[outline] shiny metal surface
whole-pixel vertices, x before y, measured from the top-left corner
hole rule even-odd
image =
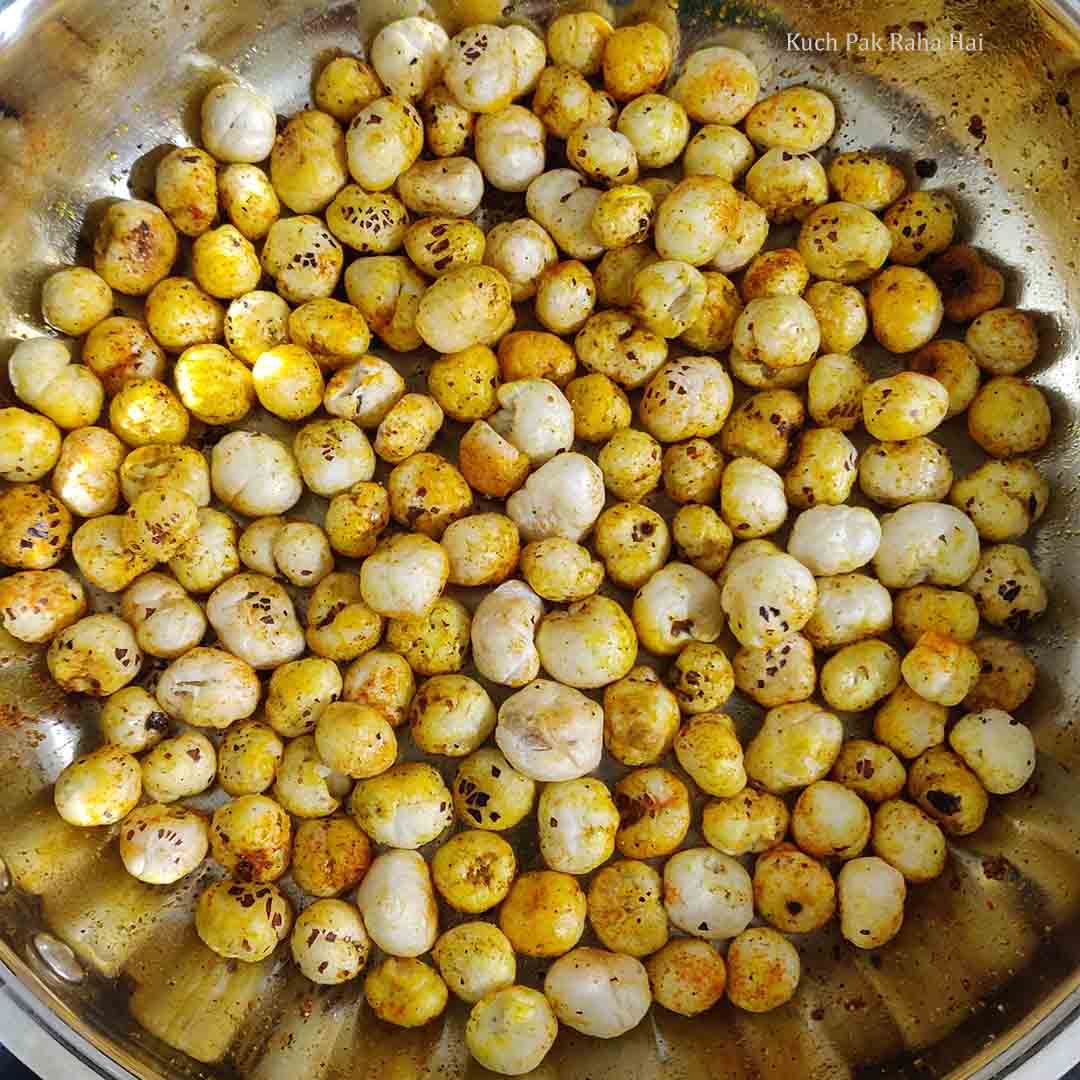
[[[757,1018],[722,1007],[703,1021],[687,1021],[657,1009],[635,1032],[608,1044],[564,1032],[538,1076],[549,1079],[694,1080],[702,1078],[988,1077],[1008,1073],[1069,1024],[1080,1009],[1080,809],[1074,773],[1080,765],[1080,487],[1080,353],[1075,312],[1080,308],[1080,89],[1077,5],[959,0],[741,3],[734,0],[683,0],[680,10],[657,0],[635,0],[619,17],[649,13],[681,36],[681,48],[726,41],[754,54],[771,88],[805,80],[832,93],[842,121],[832,148],[878,147],[938,165],[930,186],[948,189],[961,209],[964,234],[1007,270],[1007,300],[1039,312],[1045,353],[1034,375],[1052,399],[1056,437],[1042,461],[1055,495],[1032,546],[1054,595],[1050,614],[1033,632],[1042,683],[1025,710],[1042,755],[1035,779],[1021,794],[998,801],[983,831],[951,847],[948,871],[937,883],[912,890],[903,932],[881,955],[854,955],[833,928],[800,944],[806,976],[793,1004]],[[317,991],[280,960],[239,968],[208,953],[189,926],[198,880],[165,889],[141,885],[123,874],[110,830],[69,829],[52,814],[49,786],[60,768],[95,741],[93,716],[50,685],[39,653],[4,636],[0,645],[0,850],[15,887],[0,895],[0,958],[21,1002],[104,1070],[147,1077],[241,1076],[259,1080],[480,1076],[461,1045],[462,1006],[420,1031],[391,1030],[370,1018],[355,987]],[[146,193],[158,146],[191,141],[200,94],[224,77],[249,80],[286,113],[309,101],[312,70],[336,51],[361,51],[373,28],[394,15],[427,8],[425,0],[319,4],[297,0],[17,0],[0,6],[0,362],[18,337],[39,331],[37,293],[48,272],[85,255],[87,239],[109,198]],[[465,22],[547,19],[556,8],[549,0],[433,0],[450,31]],[[81,986],[50,979],[34,961],[33,936],[44,928],[68,944],[90,974]],[[977,51],[843,48],[848,33],[888,39],[894,30],[906,38],[983,35]],[[835,37],[838,50],[809,54],[786,49],[788,31]]]

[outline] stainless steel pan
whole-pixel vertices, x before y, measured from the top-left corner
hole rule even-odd
[[[1053,607],[1034,634],[1042,681],[1026,712],[1042,754],[1036,778],[1021,794],[998,802],[984,830],[951,848],[948,871],[937,883],[913,890],[903,932],[881,955],[855,955],[832,929],[804,944],[804,984],[792,1005],[761,1018],[722,1008],[698,1022],[658,1011],[632,1034],[609,1044],[564,1034],[538,1075],[552,1079],[695,1080],[703,1078],[989,1077],[1017,1069],[1024,1060],[1066,1062],[1080,998],[1080,730],[1080,354],[1077,347],[1080,240],[1080,9],[1027,2],[836,0],[830,3],[641,0],[620,13],[628,19],[645,11],[680,34],[682,47],[723,40],[748,49],[769,73],[768,86],[808,80],[832,93],[842,118],[836,146],[889,148],[922,165],[960,204],[964,234],[1008,270],[1008,300],[1040,313],[1045,354],[1035,375],[1052,400],[1056,436],[1042,463],[1055,488],[1051,508],[1033,540],[1037,561],[1052,589]],[[355,988],[318,992],[282,963],[237,967],[208,954],[189,927],[196,881],[160,890],[126,879],[107,831],[64,827],[51,812],[50,783],[61,768],[95,739],[92,719],[50,687],[39,654],[6,637],[0,647],[0,960],[11,990],[40,1023],[107,1073],[145,1077],[404,1078],[479,1075],[462,1048],[462,1009],[418,1032],[386,1029],[365,1012]],[[376,0],[335,4],[274,0],[0,0],[0,361],[18,336],[37,330],[39,285],[49,271],[83,255],[90,228],[108,198],[146,191],[154,148],[193,138],[193,103],[215,81],[238,75],[265,90],[284,114],[308,101],[313,66],[336,50],[356,51],[382,21],[422,7],[425,0]],[[432,0],[449,28],[477,20],[546,20],[559,5],[543,0]],[[829,52],[787,49],[788,31],[835,41]],[[889,47],[893,32],[913,48]],[[847,46],[850,32],[870,42]]]

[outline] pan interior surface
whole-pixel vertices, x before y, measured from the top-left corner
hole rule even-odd
[[[1053,602],[1029,641],[1040,666],[1040,685],[1022,713],[1041,751],[1038,772],[1023,792],[998,801],[977,835],[951,844],[947,873],[910,893],[902,933],[884,950],[859,956],[832,927],[799,943],[805,978],[795,1001],[772,1014],[754,1017],[726,1007],[693,1021],[656,1008],[634,1032],[608,1043],[564,1031],[537,1076],[561,1080],[701,1080],[705,1079],[994,1076],[1042,1033],[1041,1020],[1080,1007],[1080,811],[1074,774],[1080,763],[1080,739],[1073,724],[1080,698],[1080,361],[1074,315],[1080,305],[1080,120],[1080,48],[1066,13],[1023,2],[845,0],[829,4],[635,0],[619,17],[652,18],[680,36],[680,53],[707,43],[737,45],[759,62],[765,92],[804,81],[831,94],[840,119],[830,152],[872,147],[894,153],[921,186],[945,189],[960,209],[961,233],[1006,272],[1006,302],[1038,313],[1044,352],[1032,374],[1052,402],[1055,437],[1040,461],[1054,496],[1031,544]],[[465,1008],[457,1001],[443,1020],[415,1031],[390,1029],[373,1018],[356,983],[334,991],[314,987],[282,960],[240,966],[211,954],[196,937],[190,919],[200,879],[158,889],[126,877],[109,830],[70,828],[52,811],[51,784],[62,767],[97,742],[95,718],[81,703],[65,700],[45,672],[42,653],[0,634],[0,851],[12,883],[0,896],[0,958],[18,979],[20,998],[55,1028],[58,1014],[84,1043],[140,1077],[239,1076],[256,1080],[488,1076],[468,1058],[462,1038]],[[0,7],[0,360],[20,338],[39,331],[40,282],[57,267],[85,260],[88,236],[109,200],[150,191],[157,147],[196,141],[198,100],[214,83],[237,77],[260,89],[284,115],[310,102],[312,72],[337,52],[360,53],[374,30],[400,15],[433,11],[451,33],[467,23],[519,21],[541,27],[564,6],[548,1],[374,0],[332,5],[280,0],[16,0]],[[55,977],[33,946],[43,928],[68,944],[88,974],[78,985]]]

